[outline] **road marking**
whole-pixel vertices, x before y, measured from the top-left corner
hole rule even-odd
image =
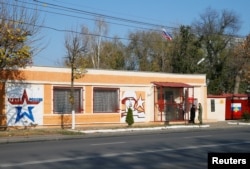
[[[182,137],[185,139],[200,138],[203,138],[210,137],[213,135],[205,135],[201,136],[194,136]]]
[[[119,144],[123,144],[127,142],[110,142],[108,143],[103,143],[91,144],[91,146],[99,146],[106,145]]]
[[[80,160],[84,160],[97,158],[114,157],[128,155],[134,155],[150,153],[165,152],[169,152],[174,151],[194,149],[205,148],[223,146],[237,145],[246,144],[250,144],[250,141],[247,141],[243,142],[232,143],[218,144],[212,144],[204,145],[190,146],[177,148],[173,149],[169,148],[161,149],[155,149],[149,150],[151,149],[139,151],[134,151],[118,153],[111,153],[103,154],[95,156],[81,156],[69,158],[61,158],[45,160],[35,161],[30,161],[18,163],[2,163],[0,164],[0,168],[17,167],[31,165],[40,164],[51,163],[62,162]]]

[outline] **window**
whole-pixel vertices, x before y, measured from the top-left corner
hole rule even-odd
[[[174,101],[173,95],[173,91],[165,91],[165,98],[166,102],[171,103]]]
[[[65,114],[70,113],[72,112],[71,108],[71,104],[69,100],[71,89],[69,88],[65,88],[56,87],[53,91],[53,109],[54,113]],[[74,108],[76,113],[80,113],[82,109],[82,101],[81,92],[81,88],[74,88]]]
[[[211,112],[215,112],[215,100],[213,99],[211,99]]]
[[[93,101],[93,107],[94,113],[110,113],[117,112],[119,107],[118,93],[118,89],[110,88],[94,88]]]

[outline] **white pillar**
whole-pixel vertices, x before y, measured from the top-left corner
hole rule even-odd
[[[75,112],[76,111],[72,110],[72,129],[75,129]]]

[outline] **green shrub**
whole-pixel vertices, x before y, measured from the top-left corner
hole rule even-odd
[[[243,112],[242,117],[243,120],[248,121],[250,120],[250,113],[248,112]]]
[[[131,108],[128,108],[128,110],[126,118],[126,122],[128,125],[129,126],[130,126],[134,123],[133,112]]]

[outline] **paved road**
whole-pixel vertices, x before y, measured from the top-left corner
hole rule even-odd
[[[213,129],[185,130],[177,132],[146,132],[129,135],[116,135],[108,136],[88,137],[84,138],[42,142],[29,142],[5,144],[0,144],[0,168],[12,169],[33,168],[39,169],[50,168],[70,169],[74,168],[95,169],[99,168],[108,169],[143,169],[167,169],[165,168],[184,169],[189,168],[196,169],[207,168],[207,156],[208,152],[246,152],[250,153],[250,131],[248,127],[241,127],[239,128],[223,128],[215,130]]]

